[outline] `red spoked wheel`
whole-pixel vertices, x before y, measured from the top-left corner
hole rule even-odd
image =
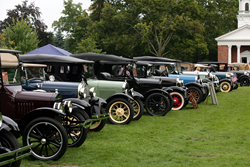
[[[185,102],[184,98],[182,94],[178,92],[174,92],[170,93],[170,94],[173,100],[173,105],[172,110],[181,110],[184,106]]]

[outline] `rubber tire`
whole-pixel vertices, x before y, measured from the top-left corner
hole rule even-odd
[[[104,119],[102,120],[96,121],[97,125],[93,125],[90,127],[90,131],[94,131],[97,132],[102,130],[106,124],[107,120],[108,119]],[[104,109],[102,107],[100,113],[103,114],[105,114],[106,113]],[[94,121],[93,123],[95,123]]]
[[[204,102],[208,96],[209,94],[209,90],[207,86],[205,88],[206,93],[202,95],[204,96],[203,97],[202,102]]]
[[[203,95],[202,91],[198,88],[194,86],[190,86],[189,88],[188,86],[188,96],[190,91],[191,90],[195,91],[198,95],[198,99],[196,99],[197,103],[197,104],[201,103],[203,99]]]
[[[139,120],[142,116],[144,112],[144,107],[143,103],[141,99],[137,97],[134,98],[134,103],[132,104],[134,111],[133,121],[134,120]],[[139,107],[138,111],[134,109],[136,108],[134,107],[136,107],[139,106],[138,109]]]
[[[85,141],[87,137],[88,131],[90,130],[83,128],[83,126],[78,128],[75,130],[80,131],[80,135],[73,143],[69,143],[70,138],[73,142],[72,135],[75,135],[75,133],[72,133],[73,129],[66,129],[68,136],[68,147],[78,147],[82,145]],[[75,113],[74,110],[73,110],[71,114],[66,115],[68,116],[63,116],[65,117],[69,116],[77,120],[74,121],[85,121],[85,119],[80,113],[76,111]],[[79,125],[79,124],[80,123],[76,124]],[[79,133],[78,131],[77,133]]]
[[[133,120],[134,112],[132,104],[129,103],[129,101],[123,98],[115,98],[108,102],[107,106],[106,107],[106,112],[110,113],[109,114],[109,118],[108,119],[112,124],[121,125],[128,124]],[[110,109],[113,105],[114,104],[119,103],[119,102],[123,104],[123,106],[127,107],[128,109],[128,117],[125,119],[121,121],[116,120],[112,117],[112,113],[111,113]],[[121,118],[120,115],[119,118]]]
[[[168,112],[169,111],[172,109],[173,105],[173,101],[172,96],[168,93],[166,94],[164,94],[167,98],[169,102],[169,106],[167,108]]]
[[[224,81],[220,83],[220,91],[222,92],[230,92],[232,89],[232,87],[230,83],[226,81]],[[228,87],[229,88],[225,91],[222,89],[222,87],[225,83]]]
[[[250,82],[250,79],[248,78],[241,78],[239,82],[240,82],[240,86],[249,86]],[[244,85],[245,80],[246,82]]]
[[[85,110],[78,108],[74,108],[72,112],[77,112],[81,114],[84,118],[86,120],[90,119],[89,115],[88,114]],[[90,128],[86,128],[87,132],[91,129]]]
[[[168,97],[160,93],[151,93],[153,94],[149,95],[145,101],[145,105],[146,111],[147,111],[149,115],[154,116],[162,116],[166,115],[169,111],[170,102],[169,101]],[[151,111],[149,104],[150,100],[155,96],[160,96],[165,102],[167,106],[166,107],[163,112],[161,112],[157,114],[155,112]],[[158,107],[159,104],[158,103],[156,107]]]
[[[14,135],[10,132],[5,130],[1,130],[0,133],[0,141],[1,147],[4,147],[10,149],[12,151],[20,148],[20,145],[18,141]],[[20,160],[13,162],[9,164],[4,165],[3,167],[19,167],[21,163],[21,160]],[[5,153],[7,152],[2,152]]]
[[[60,149],[57,150],[60,150],[51,156],[46,156],[48,157],[37,155],[34,151],[36,148],[35,142],[33,142],[33,146],[34,145],[31,150],[32,152],[32,153],[31,157],[35,159],[46,161],[51,160],[57,160],[61,158],[65,153],[67,149],[68,145],[68,138],[67,133],[65,129],[62,124],[58,121],[48,117],[39,117],[41,118],[37,118],[30,122],[24,129],[23,136],[22,141],[23,139],[23,144],[24,146],[32,144],[28,141],[29,139],[28,134],[30,134],[28,133],[34,129],[35,128],[31,129],[32,127],[37,125],[40,123],[51,124],[56,127],[57,130],[56,135],[61,134],[60,137],[61,141],[59,142],[63,143],[60,145]],[[42,133],[43,135],[46,133]],[[44,128],[47,129],[49,128]]]
[[[174,101],[177,97],[180,101],[181,99],[181,104],[177,107],[173,107],[175,106],[175,102],[173,105],[172,110],[180,110],[184,107],[185,103],[185,99],[183,94],[179,92],[171,92],[170,94],[173,100]]]

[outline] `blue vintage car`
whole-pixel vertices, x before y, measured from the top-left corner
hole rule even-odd
[[[218,77],[219,81],[220,87],[221,92],[228,92],[238,88],[237,75],[232,72],[227,72],[228,69],[227,64],[228,63],[222,62],[198,62],[198,64],[204,64],[206,65],[211,64],[214,68],[216,72],[210,72],[217,77]]]
[[[92,67],[93,62],[91,61],[81,60],[73,57],[41,54],[34,55],[20,55],[20,60],[24,62],[33,63],[40,63],[47,64],[46,71],[47,76],[43,76],[40,82],[35,76],[35,80],[26,76],[29,82],[24,85],[24,89],[28,90],[29,88],[34,89],[40,88],[47,91],[51,91],[57,87],[63,97],[63,98],[76,97],[83,99],[87,102],[87,99],[79,96],[79,91],[84,90],[82,91],[88,92],[88,87],[95,87],[89,90],[95,89],[95,94],[101,97],[100,100],[96,99],[95,103],[98,103],[105,100],[108,103],[104,103],[96,106],[101,108],[99,112],[104,112],[98,114],[106,114],[102,107],[106,109],[108,116],[109,121],[114,124],[126,124],[130,123],[133,118],[137,120],[142,116],[144,109],[139,99],[143,97],[132,90],[134,89],[128,89],[129,87],[128,83],[124,82],[114,82],[106,83],[106,81],[98,81],[98,83],[92,78],[90,77],[91,73],[89,72]],[[101,115],[94,117],[95,125],[91,127],[98,131],[100,125],[101,127],[100,121]],[[134,109],[137,111],[135,116]],[[28,73],[27,69],[25,73]],[[35,73],[33,71],[29,73]],[[88,97],[88,94],[85,95]],[[82,89],[85,87],[86,89]],[[132,98],[132,94],[134,95]]]
[[[181,72],[181,68],[180,61],[178,60],[171,59],[160,57],[146,56],[142,56],[140,57],[134,57],[133,59],[140,61],[147,61],[154,65],[154,70],[152,74],[155,75],[161,75],[163,74],[158,74],[157,71],[168,71],[165,76],[169,77],[178,78],[184,81],[184,86],[186,86],[191,94],[191,91],[197,101],[197,103],[199,103],[205,100],[209,93],[207,85],[202,83],[202,80],[196,75],[183,75]]]

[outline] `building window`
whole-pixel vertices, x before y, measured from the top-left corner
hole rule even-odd
[[[249,11],[249,3],[246,3],[245,6],[245,11]]]

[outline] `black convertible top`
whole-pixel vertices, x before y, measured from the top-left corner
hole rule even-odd
[[[166,62],[182,62],[179,60],[172,59],[161,57],[147,56],[141,56],[139,57],[133,57],[134,60],[147,61],[151,61]]]
[[[24,55],[19,55],[19,58],[20,62],[29,63],[61,63],[72,63],[76,64],[89,63],[94,63],[93,61],[83,60],[76,58],[68,56],[51,55],[49,54],[28,54]]]
[[[78,58],[87,60],[100,61],[102,60],[107,61],[126,61],[128,62],[135,61],[135,60],[127,58],[122,57],[115,55],[105,54],[101,54],[97,53],[87,52],[88,53],[84,53],[69,55],[76,58]]]

